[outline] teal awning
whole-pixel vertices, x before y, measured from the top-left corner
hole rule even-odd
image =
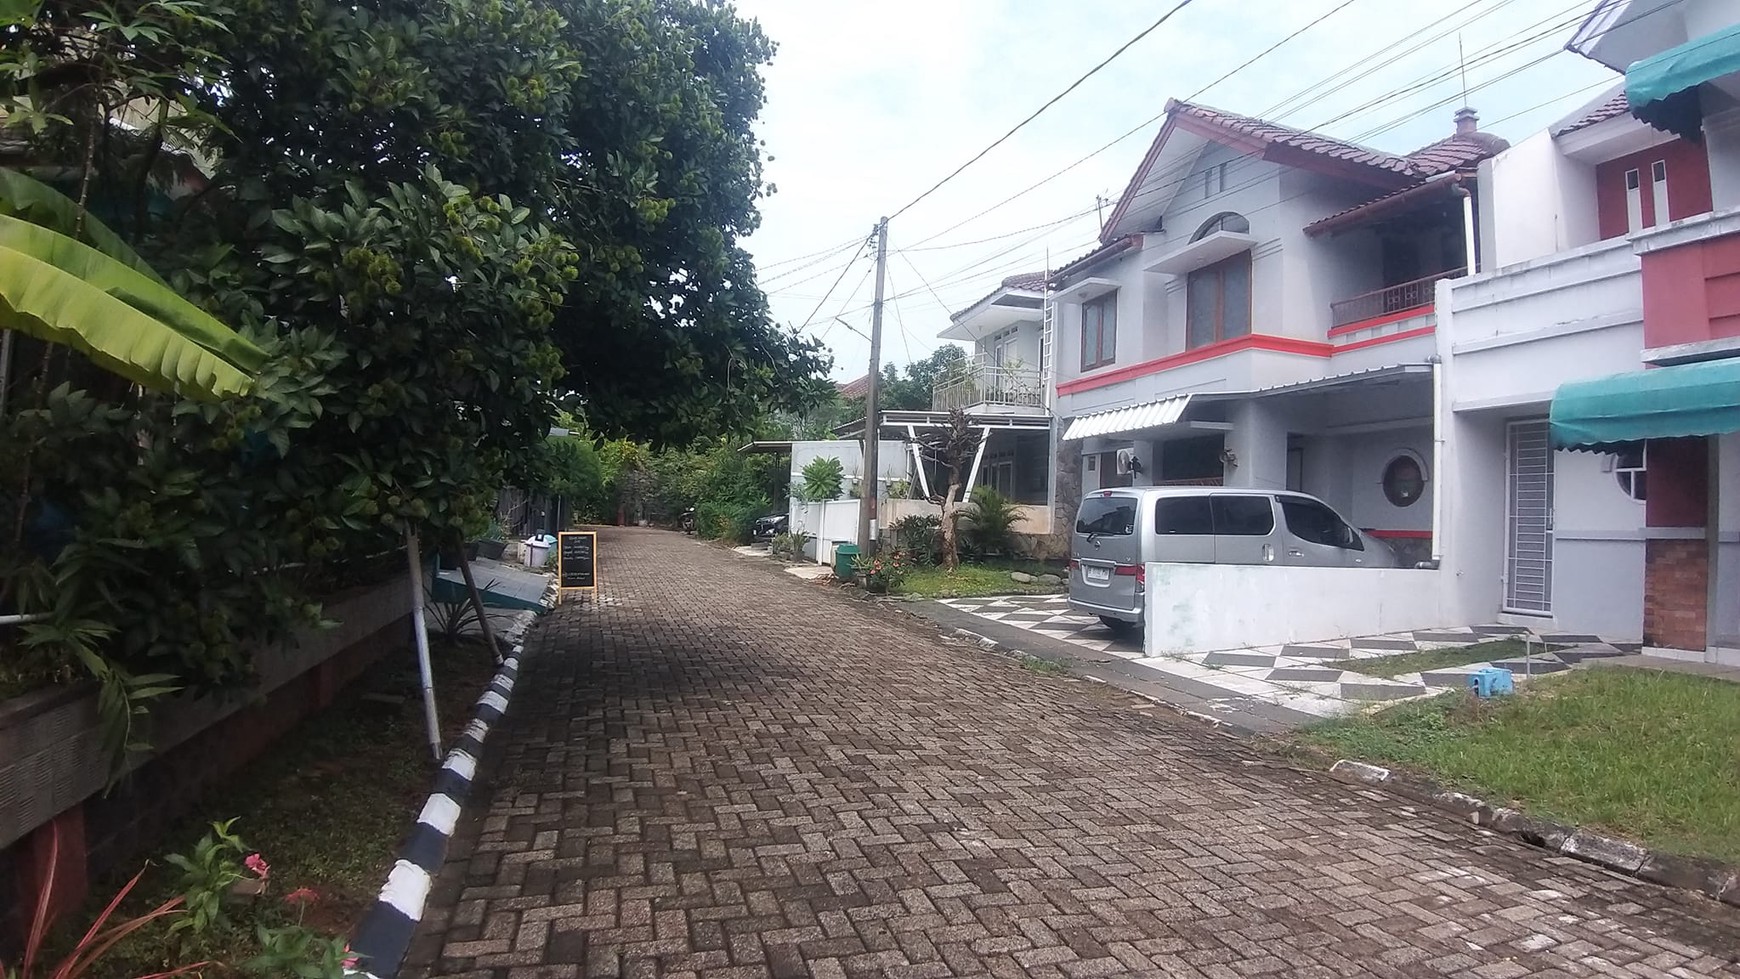
[[[1556,448],[1607,450],[1619,445],[1652,439],[1716,435],[1740,431],[1740,357],[1632,372],[1561,385],[1552,402],[1550,416],[1551,441]]]
[[[1627,99],[1634,112],[1650,103],[1659,101],[1713,79],[1740,71],[1740,24],[1735,24],[1634,63],[1625,72]]]

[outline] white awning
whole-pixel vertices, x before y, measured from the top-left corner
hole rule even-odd
[[[1077,417],[1071,421],[1062,438],[1066,441],[1131,432],[1177,423],[1182,417],[1190,401],[1190,395],[1180,395],[1171,398]]]

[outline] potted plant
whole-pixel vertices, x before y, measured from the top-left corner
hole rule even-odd
[[[500,560],[506,548],[506,540],[499,522],[492,520],[482,537],[476,543],[477,550],[482,557],[492,560]]]

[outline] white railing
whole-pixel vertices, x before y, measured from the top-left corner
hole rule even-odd
[[[997,365],[976,359],[957,372],[944,377],[933,385],[932,410],[943,411],[961,409],[980,404],[989,404],[1041,408],[1045,407],[1045,392],[1041,373],[1038,369],[1022,366]]]

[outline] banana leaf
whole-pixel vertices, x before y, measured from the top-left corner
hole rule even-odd
[[[142,385],[197,398],[214,398],[246,392],[265,357],[264,352],[161,282],[127,262],[42,225],[0,213],[0,326],[78,349],[100,365]]]
[[[122,238],[88,212],[82,224],[78,221],[80,210],[78,203],[50,186],[15,170],[0,168],[0,214],[15,217],[77,239],[158,282],[164,281]]]

